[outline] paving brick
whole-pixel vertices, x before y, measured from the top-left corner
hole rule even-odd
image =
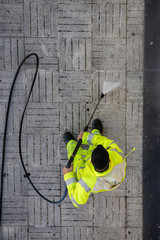
[[[45,134],[50,133],[55,134],[59,132],[59,117],[58,104],[53,104],[55,105],[48,103],[41,104],[43,103],[32,103],[34,104],[30,104],[27,111],[27,133],[43,133]],[[38,111],[38,115],[37,113]]]
[[[80,126],[80,130],[81,132],[84,128],[88,123],[88,121],[86,124],[86,117],[85,119],[86,116],[85,111],[86,113],[85,108],[86,110],[85,105],[86,104],[80,103],[80,114],[79,118]]]
[[[31,166],[33,167],[27,167],[28,172],[31,174],[31,178],[33,182],[39,191],[44,195],[49,196],[52,198],[56,196],[59,196],[60,192],[60,184],[59,171],[60,171],[58,166],[56,167],[46,166],[48,167],[39,167],[36,165]],[[28,187],[29,191],[29,196],[37,196],[37,194],[33,189],[31,185],[29,183]]]
[[[58,84],[59,80],[59,75],[57,72],[49,71],[39,70],[38,73],[34,86],[33,91],[31,95],[30,102],[39,103],[43,103],[43,102],[47,103],[58,102],[59,100],[59,88]],[[24,73],[24,79],[26,92],[27,96],[28,96],[31,86],[32,81],[34,76],[35,70],[26,70]]]
[[[97,40],[93,41],[93,69],[96,70],[106,70],[124,71],[125,69],[125,53],[126,45],[124,44],[125,42],[124,40],[120,41],[119,39],[114,41],[110,40],[109,41],[101,39],[95,39]]]
[[[40,227],[36,226],[38,227],[30,227],[29,230],[29,239],[35,239],[37,240],[42,239],[46,240],[45,239],[49,240],[56,239],[60,239],[60,228],[50,227]]]
[[[17,68],[24,57],[24,46],[23,39],[19,38],[9,38],[5,37],[0,39],[0,56],[1,54],[0,63],[0,69],[3,70],[13,69]]]
[[[11,133],[9,136],[8,134],[6,148],[6,152],[5,156],[7,160],[6,161],[6,167],[7,165],[8,164],[18,164],[20,163],[19,154],[19,148],[18,139],[18,135],[15,134],[14,137]],[[26,139],[22,138],[22,145],[21,143],[22,148],[22,152],[24,159],[25,162],[26,158],[26,149],[25,140]],[[2,137],[1,139],[1,145],[2,147]],[[0,153],[2,153],[2,148],[1,148]]]
[[[126,129],[127,127],[128,136],[134,135],[141,136],[142,134],[142,119],[143,115],[142,114],[143,108],[143,104],[139,103],[128,103],[126,107],[127,115],[127,124]]]
[[[91,52],[92,46],[91,39],[73,38],[60,38],[59,43],[59,69],[65,71],[79,70],[83,71],[87,70],[91,70]]]
[[[62,228],[62,239],[67,240],[69,239],[74,240],[88,239],[89,240],[93,239],[94,235],[93,237],[93,232],[92,228],[80,227],[70,227],[66,228]]]
[[[60,156],[60,150],[59,146],[60,142],[60,139],[58,135],[51,135],[45,134],[37,135],[29,134],[27,137],[27,154],[28,164],[31,165],[41,165],[45,166],[48,165],[52,166],[53,164],[56,165],[60,164],[59,160]]]
[[[143,238],[142,233],[142,229],[140,228],[131,228],[133,229],[128,228],[126,232],[127,234],[127,239],[132,240],[136,239],[137,240],[142,240]]]
[[[38,197],[40,196],[36,196],[34,197],[29,197],[29,209],[28,207],[29,215],[29,225],[32,226],[39,226],[44,227],[44,226],[48,227],[53,226],[57,225],[58,227],[59,223],[58,219],[60,219],[60,208],[56,205],[50,204],[43,200]],[[57,199],[56,200],[57,202]]]
[[[142,40],[140,38],[136,37],[134,38],[132,38],[128,40],[127,46],[127,50],[128,54],[127,55],[127,70],[133,72],[137,72],[137,71],[141,72],[143,68],[142,55],[143,49]]]
[[[94,201],[95,205],[94,210],[94,223],[95,227],[103,227],[107,226],[111,229],[115,227],[113,226],[118,226],[116,227],[121,228],[125,227],[125,203],[125,197],[107,197],[106,194],[99,194],[101,195],[95,194],[94,197]],[[103,210],[101,213],[100,209],[104,209]]]
[[[87,123],[86,122],[86,104],[84,103],[64,103],[60,104],[60,130],[63,135],[65,131],[72,131],[73,133],[78,135],[79,132],[83,130]],[[62,140],[62,137],[61,138]]]
[[[10,111],[8,125],[8,132],[10,133],[10,137],[11,139],[15,138],[13,137],[18,138],[19,127],[20,125],[20,121],[22,113],[22,109],[24,106],[24,104],[20,104],[17,106],[16,107],[16,102],[14,103],[12,103],[10,107]],[[25,131],[26,127],[25,123],[24,126],[23,130]],[[4,119],[6,116],[6,111],[4,114]],[[5,109],[4,107],[5,112],[7,107]],[[21,101],[23,98],[22,96],[22,98]],[[18,101],[19,103],[19,98]],[[15,137],[14,135],[15,133]],[[23,139],[23,136],[22,137]]]
[[[4,129],[5,115],[6,115],[5,110],[5,103],[0,103],[0,134],[3,134]]]
[[[126,34],[126,4],[122,4],[122,2],[118,1],[117,2],[113,1],[112,2],[106,1],[96,1],[99,3],[93,5],[93,36],[96,37],[100,37],[98,36],[105,38],[105,37],[112,38],[125,38]]]
[[[124,240],[125,238],[125,228],[118,228],[114,229],[101,227],[99,228],[95,228],[94,235],[95,239],[99,239],[101,240],[106,238],[107,239],[115,240],[117,239]]]
[[[3,227],[3,239],[1,240],[11,240],[15,239],[22,240],[28,240],[28,235],[27,228],[25,227]]]
[[[71,36],[78,37],[91,37],[91,5],[89,4],[83,4],[79,3],[79,4],[59,3],[58,6],[58,21],[60,21],[59,25],[58,26],[58,33],[60,37],[73,37]],[[64,20],[69,17],[70,19],[71,17],[70,22],[68,18],[67,21],[69,21],[67,25],[67,22]]]
[[[84,204],[84,208],[74,208],[73,204],[71,203],[69,197],[68,197],[65,199],[61,208],[61,219],[63,226],[70,227],[92,227],[93,225],[92,217],[93,213],[93,197],[91,196],[90,195],[89,200],[85,206]]]
[[[91,75],[90,71],[80,71],[76,72],[72,71],[63,71],[65,72],[60,72],[60,97],[63,102],[80,102],[91,101]]]
[[[74,103],[73,106],[73,133],[77,133],[77,135],[80,131],[79,124],[80,108],[80,104],[78,103]]]
[[[27,223],[28,218],[27,211],[27,198],[22,197],[18,196],[14,197],[14,195],[10,195],[10,196],[4,198],[3,209],[3,214],[2,219],[4,226],[23,226],[25,227]]]
[[[6,4],[0,3],[1,20],[0,23],[0,32],[1,36],[15,36],[15,37],[19,36],[23,36],[23,13],[22,9],[23,9],[22,3],[17,3],[13,2],[15,3],[4,3]]]
[[[126,181],[127,189],[127,196],[130,197],[142,197],[142,170],[140,166],[136,166],[132,167],[128,166],[127,171]]]
[[[127,78],[127,101],[134,103],[132,102],[138,102],[142,103],[143,101],[143,93],[142,95],[143,89],[143,74],[140,72],[135,73],[129,72],[128,71]]]
[[[53,37],[57,37],[57,1],[53,0],[55,1],[47,0],[48,1],[43,0],[39,1],[35,0],[34,1],[28,0],[30,1],[26,0],[24,2],[24,17],[25,15],[24,22],[24,33],[26,37],[46,37],[44,38]]]
[[[140,198],[127,198],[127,226],[131,228],[141,228],[142,226],[142,199]]]
[[[58,43],[57,38],[53,37],[55,38],[33,38],[25,38],[25,55],[27,55],[34,52],[35,53],[39,56],[40,68],[45,70],[50,69],[56,71],[58,70],[58,60],[57,49]],[[27,63],[29,64],[27,65],[33,65],[32,69],[33,68],[35,68],[35,57],[28,59]]]
[[[127,26],[127,35],[129,38],[133,38],[135,36],[142,38],[143,38],[143,32],[144,18],[141,17],[144,15],[144,2],[140,1],[134,1],[130,0],[132,1],[128,1],[127,10],[127,15],[128,19]]]
[[[143,11],[144,9],[144,1],[143,0],[141,1],[142,0],[138,1],[140,0],[135,1],[133,0],[129,0],[128,3],[128,11]]]
[[[9,94],[11,89],[12,83],[16,72],[14,69],[13,71],[9,70],[10,71],[1,71],[0,92],[0,101],[1,103],[5,103],[8,102]],[[20,80],[20,79],[24,79],[23,73],[21,73],[15,85],[13,94],[12,98],[12,102],[17,102],[19,103],[18,107],[16,104],[17,109],[18,108],[22,107],[21,103],[23,103],[25,99],[25,89],[23,84]],[[14,104],[11,104],[11,108],[13,105]]]

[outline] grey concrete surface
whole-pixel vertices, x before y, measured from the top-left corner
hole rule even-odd
[[[126,155],[134,146],[137,150],[127,160],[128,165],[126,180],[116,191],[91,195],[88,203],[79,209],[74,208],[68,196],[61,205],[51,205],[39,198],[25,178],[19,157],[18,142],[18,137],[20,118],[31,82],[35,67],[33,58],[28,60],[19,77],[15,88],[9,121],[4,183],[3,228],[3,240],[81,240],[125,240],[142,240],[142,134],[143,94],[142,90],[143,76],[143,34],[144,0],[28,0],[0,0],[0,151],[0,157],[2,153],[2,143],[6,108],[11,84],[17,68],[25,55],[36,51],[40,58],[40,67],[37,79],[24,121],[22,143],[24,160],[28,170],[31,174],[33,181],[43,194],[51,200],[58,200],[63,193],[64,186],[62,168],[67,162],[67,153],[63,139],[63,133],[67,130],[72,131],[75,137],[85,126],[91,114],[100,94],[102,84],[104,80],[117,82],[121,80],[122,86],[106,96],[102,101],[95,115],[102,120],[104,127],[104,133],[109,139],[114,139],[123,150]]]

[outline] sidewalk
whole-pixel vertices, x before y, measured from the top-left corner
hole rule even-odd
[[[136,149],[135,153],[129,156],[126,180],[118,189],[112,192],[91,195],[88,202],[83,208],[74,208],[68,196],[60,205],[51,205],[40,199],[31,187],[26,179],[19,159],[18,138],[20,118],[31,82],[35,66],[34,58],[30,59],[22,70],[14,93],[12,109],[10,115],[4,181],[3,227],[3,240],[46,240],[125,240],[142,240],[142,133],[143,95],[142,91],[143,83],[143,48],[144,0],[12,0],[0,1],[0,94],[0,149],[2,149],[3,130],[8,97],[13,78],[19,64],[26,55],[33,52],[37,53],[40,58],[40,64],[38,76],[24,122],[22,146],[25,163],[32,180],[44,195],[51,200],[58,200],[63,193],[64,183],[61,168],[67,164],[67,153],[63,139],[63,133],[67,130],[71,131],[76,138],[78,134],[84,128],[97,102],[101,91],[101,87],[104,80],[117,82],[121,80],[121,87],[106,96],[101,102],[95,116],[102,120],[104,127],[104,135],[113,140],[123,149],[126,155],[134,146]]]

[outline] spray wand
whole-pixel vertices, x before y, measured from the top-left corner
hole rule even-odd
[[[91,121],[95,113],[96,109],[97,109],[102,98],[104,98],[105,94],[120,86],[120,85],[119,81],[118,83],[116,82],[112,82],[104,81],[103,86],[102,92],[99,98],[98,103],[97,103],[95,108],[91,116],[87,125],[86,126],[83,131],[85,132],[88,131],[88,128]],[[82,139],[79,139],[75,148],[72,155],[69,160],[66,167],[69,168],[70,168],[71,164],[72,163],[77,152],[82,143]]]

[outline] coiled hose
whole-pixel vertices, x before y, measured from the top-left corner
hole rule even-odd
[[[22,130],[24,117],[31,94],[32,93],[35,82],[37,76],[39,65],[39,58],[37,54],[35,53],[31,53],[23,59],[23,60],[19,66],[15,75],[11,88],[8,102],[6,115],[4,132],[3,141],[2,161],[1,170],[1,184],[0,211],[0,236],[2,236],[2,213],[3,193],[3,188],[4,168],[5,159],[6,141],[8,124],[8,120],[10,108],[12,97],[12,95],[16,81],[18,75],[22,66],[26,60],[32,56],[35,56],[36,58],[36,68],[31,86],[28,96],[22,115],[20,123],[19,134],[19,149],[20,159],[25,173],[24,177],[27,177],[29,181],[33,188],[41,198],[48,202],[52,204],[58,204],[62,202],[66,196],[67,194],[67,187],[65,183],[65,188],[63,196],[59,201],[52,201],[43,196],[35,186],[31,180],[30,175],[27,171],[25,166],[24,163],[22,154],[21,143]]]

